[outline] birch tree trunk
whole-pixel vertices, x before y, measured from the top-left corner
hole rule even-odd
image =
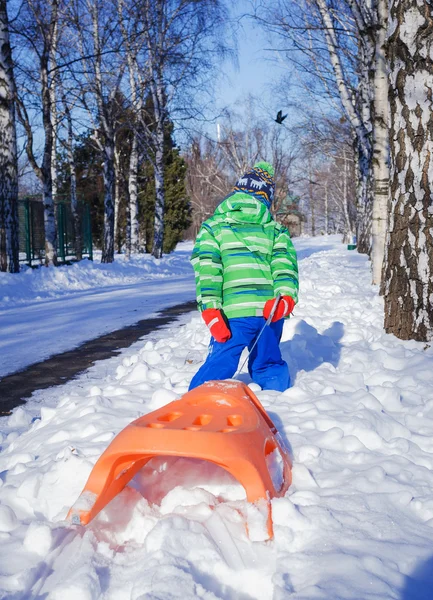
[[[137,187],[139,157],[138,158],[137,135],[135,129],[133,132],[132,144],[130,157],[128,186],[129,204],[130,232],[130,251],[134,253],[139,252],[139,229],[138,212],[139,208],[138,203],[138,185]]]
[[[9,32],[6,0],[0,0],[0,242],[1,246],[0,259],[0,271],[19,272],[18,194],[17,144],[16,139],[15,112],[15,88]]]
[[[390,0],[390,34],[388,44],[390,67],[390,154],[391,158],[390,181],[390,217],[384,291],[385,305],[385,330],[402,339],[429,341],[433,338],[433,100],[433,28],[431,0]]]
[[[385,248],[388,208],[389,162],[388,119],[389,115],[387,66],[385,52],[388,18],[388,0],[377,0],[377,13],[374,80],[374,118],[373,159],[374,191],[374,197],[372,223],[372,283],[378,285],[382,282],[382,278]]]
[[[325,203],[325,235],[328,235],[329,231],[329,212],[328,191],[328,178],[325,183],[325,191],[324,189],[325,195],[324,199]]]
[[[58,194],[58,180],[57,157],[58,120],[57,101],[57,85],[58,81],[57,64],[58,27],[58,20],[54,24],[53,38],[51,43],[49,67],[52,74],[51,78],[50,87],[51,117],[53,136],[51,155],[51,164],[52,192],[53,200],[56,201]]]
[[[103,249],[101,263],[108,263],[113,262],[114,258],[114,201],[113,197],[115,180],[114,155],[114,140],[106,140],[104,144],[103,181],[104,179],[104,226]]]
[[[57,230],[54,210],[55,210],[52,191],[52,154],[54,141],[51,110],[51,100],[48,76],[49,62],[48,52],[44,52],[41,58],[42,111],[42,117],[45,136],[43,155],[41,170],[41,178],[43,189],[44,223],[45,231],[45,266],[52,266],[57,264]]]
[[[24,104],[17,99],[18,116],[25,130],[27,138],[26,151],[29,161],[36,175],[42,184],[43,196],[45,240],[45,266],[57,265],[57,230],[54,209],[52,182],[52,158],[54,138],[53,131],[51,90],[52,78],[50,71],[52,44],[58,21],[58,0],[51,0],[48,12],[47,6],[43,6],[34,0],[27,0],[28,6],[36,23],[37,41],[41,48],[38,54],[39,60],[39,74],[41,90],[42,120],[44,135],[44,141],[42,163],[39,167],[35,158],[33,148],[33,135],[32,126]]]
[[[76,167],[74,153],[74,141],[73,126],[71,112],[65,97],[64,96],[63,101],[67,123],[67,128],[68,132],[66,146],[68,163],[70,175],[70,193],[71,207],[74,224],[74,241],[75,253],[78,261],[82,260],[82,247],[81,218],[78,207],[77,190],[77,184]]]
[[[343,243],[353,243],[353,234],[349,211],[348,188],[348,168],[346,154],[346,149],[343,149],[343,211],[345,223],[345,234],[343,238]]]
[[[161,258],[163,246],[164,224],[165,195],[164,188],[164,155],[163,151],[164,147],[164,132],[163,125],[160,121],[157,125],[157,146],[155,154],[154,176],[155,180],[155,206],[154,229],[154,238],[153,242],[152,255],[157,258]]]
[[[356,108],[351,98],[339,52],[338,43],[330,10],[325,0],[316,0],[325,29],[324,34],[341,102],[346,115],[351,125],[354,135],[356,151],[358,156],[357,165],[357,204],[359,213],[357,227],[357,247],[359,252],[369,254],[371,250],[372,187],[371,175],[372,165],[372,150],[370,137],[371,129],[370,91],[368,83],[368,73],[370,68],[372,51],[371,45],[365,34],[365,24],[361,23],[362,18],[360,14],[355,15],[357,22],[359,34],[365,36],[360,45],[360,69],[362,74],[360,94],[360,108]],[[348,2],[352,9],[359,4]]]
[[[138,45],[136,41],[132,44],[125,25],[124,14],[124,0],[117,0],[118,11],[121,30],[126,52],[127,63],[128,65],[131,100],[134,113],[131,125],[132,135],[132,141],[129,165],[128,190],[129,202],[127,235],[127,250],[128,254],[139,251],[139,225],[138,216],[139,212],[138,197],[138,173],[139,159],[137,129],[138,116],[142,109],[143,103],[142,98],[138,92],[137,87],[137,66],[136,57],[138,50]]]
[[[111,263],[114,259],[114,210],[115,158],[115,137],[113,125],[109,114],[108,113],[110,109],[104,96],[104,89],[103,85],[101,41],[99,29],[99,5],[96,3],[92,4],[88,2],[89,10],[92,21],[92,30],[94,53],[95,94],[98,113],[98,120],[102,131],[98,131],[97,137],[103,158],[104,202],[104,225],[103,246],[101,263]]]
[[[119,224],[120,190],[120,150],[115,142],[114,155],[115,183],[114,184],[114,244],[119,254],[121,250]],[[130,241],[128,235],[126,237],[126,254],[129,258],[130,251],[129,253]]]

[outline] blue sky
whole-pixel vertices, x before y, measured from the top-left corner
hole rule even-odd
[[[238,58],[238,67],[228,60],[221,64],[221,76],[217,93],[217,106],[221,108],[226,105],[232,105],[237,108],[249,94],[259,97],[265,106],[264,112],[269,114],[280,107],[273,91],[273,87],[278,81],[282,73],[275,60],[275,55],[264,49],[269,48],[269,42],[264,32],[248,18],[244,17],[237,26]],[[251,3],[247,0],[237,0],[231,10],[231,17],[235,18],[251,11]]]

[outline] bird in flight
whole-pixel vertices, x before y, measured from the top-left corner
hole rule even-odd
[[[285,119],[286,119],[287,115],[283,115],[281,110],[279,110],[276,117],[275,122],[279,124],[282,124]]]

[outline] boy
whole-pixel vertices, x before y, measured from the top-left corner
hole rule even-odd
[[[290,378],[287,365],[282,358],[279,346],[284,320],[292,311],[297,301],[298,287],[298,274],[296,253],[286,228],[274,221],[269,210],[274,196],[274,169],[269,163],[259,162],[238,180],[232,192],[217,207],[213,216],[204,222],[198,234],[191,259],[195,273],[198,307],[212,335],[208,357],[191,381],[190,390],[210,380],[231,378],[236,372],[241,354],[245,347],[251,348],[273,308],[277,294],[281,294],[271,324],[266,327],[249,357],[248,369],[252,380],[263,388],[283,391],[290,386]]]

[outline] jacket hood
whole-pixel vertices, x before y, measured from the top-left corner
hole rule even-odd
[[[239,192],[234,192],[225,198],[217,207],[214,214],[223,217],[225,221],[243,223],[265,224],[273,220],[272,216],[266,205],[262,201],[247,193]]]

